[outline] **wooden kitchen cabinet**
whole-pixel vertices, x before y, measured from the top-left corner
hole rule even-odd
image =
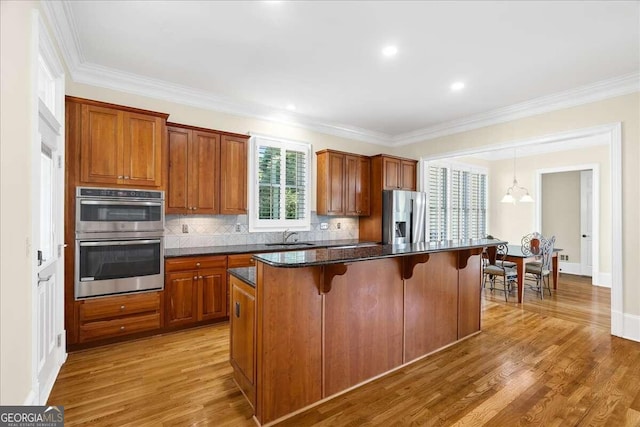
[[[236,277],[231,275],[230,279],[231,298],[230,329],[230,361],[234,369],[234,379],[249,401],[251,406],[255,408],[256,348],[255,332],[256,328],[256,317],[255,288]]]
[[[227,256],[207,256],[205,257],[192,257],[172,259],[165,261],[165,323],[166,327],[193,324],[203,321],[226,317],[228,296],[227,285]]]
[[[368,157],[331,150],[317,151],[317,213],[321,215],[334,215],[357,216],[369,215],[370,209],[370,161]]]
[[[219,192],[220,170],[219,166],[220,152],[220,135],[215,133],[189,129],[184,127],[174,126],[167,126],[169,163],[168,186],[165,211],[169,214],[185,214],[189,213],[208,214],[219,214]]]
[[[79,182],[100,185],[121,185],[141,187],[162,187],[163,138],[166,114],[153,112],[76,98],[67,97],[67,102],[74,102],[80,104],[80,126],[79,141],[74,141],[78,145],[79,173]]]
[[[417,177],[416,179],[417,164],[416,160],[402,158],[380,154],[375,156],[371,157],[371,177],[370,181],[371,189],[370,214],[359,219],[359,238],[363,240],[368,240],[377,242],[381,242],[382,238],[382,191],[398,189],[416,191]]]
[[[85,300],[78,303],[79,341],[81,343],[102,339],[112,338],[140,332],[155,330],[161,328],[161,292],[156,292],[143,293],[108,297]]]
[[[227,268],[251,267],[255,266],[256,264],[255,260],[252,258],[254,254],[236,254],[234,255],[228,255]]]
[[[382,169],[383,190],[391,190],[398,189],[416,191],[416,182],[417,162],[418,161],[387,156],[381,156],[383,166]]]
[[[167,127],[167,150],[169,159],[168,182],[165,210],[167,214],[246,214],[247,184],[247,152],[248,136],[229,134],[213,130],[169,123]]]
[[[232,215],[243,214],[247,213],[247,179],[248,172],[247,165],[248,137],[244,136],[239,136],[223,135],[221,145],[221,160],[220,197],[220,213]]]

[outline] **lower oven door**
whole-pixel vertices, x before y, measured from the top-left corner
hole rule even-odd
[[[75,279],[75,298],[80,299],[84,298],[149,290],[162,290],[164,285],[163,238],[157,238],[108,240],[104,239],[90,239],[76,240]]]

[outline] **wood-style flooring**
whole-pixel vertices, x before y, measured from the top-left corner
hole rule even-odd
[[[609,289],[593,288],[586,279],[561,274],[558,291],[542,301],[532,292],[525,292],[524,304],[518,305],[513,294],[506,304],[502,292],[483,291],[482,333],[393,373],[284,421],[281,426],[513,426],[524,425],[547,426],[640,426],[640,344],[610,336]],[[234,383],[228,359],[228,327],[226,323],[69,354],[54,387],[48,403],[65,406],[66,426],[254,426],[251,409]]]

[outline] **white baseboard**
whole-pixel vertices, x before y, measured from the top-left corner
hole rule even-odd
[[[640,342],[640,316],[627,314],[612,310],[612,334],[620,337],[638,342]]]
[[[597,273],[594,277],[594,285],[604,287],[611,288],[612,286],[612,278],[611,273],[605,273],[599,272],[601,273]]]
[[[592,282],[594,286],[597,286],[611,288],[611,273],[604,273],[593,271],[593,277]],[[559,262],[559,266],[560,272],[564,274],[581,275],[581,264],[575,263]]]
[[[576,275],[580,275],[581,273],[581,264],[578,263],[560,262],[558,264],[561,273]]]

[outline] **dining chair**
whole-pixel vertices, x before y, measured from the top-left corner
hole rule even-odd
[[[515,268],[517,264],[516,263],[511,261],[507,261],[503,259],[504,260],[498,260],[497,263],[502,266],[505,267],[511,268]],[[483,266],[484,266],[488,264],[486,257],[486,247],[483,251]],[[486,235],[485,238],[487,239],[491,239],[502,240],[502,239],[495,237],[491,235]]]
[[[542,234],[538,232],[532,232],[522,237],[521,242],[522,252],[527,255],[531,256],[535,256],[539,255],[541,241],[543,238]],[[532,261],[527,263],[527,265],[531,264],[531,266],[538,266],[541,264],[540,261]]]
[[[536,250],[537,252],[536,256],[539,257],[539,261],[535,262],[527,263],[525,267],[525,279],[531,278],[536,284],[527,286],[539,293],[542,300],[544,297],[544,287],[545,283],[550,296],[551,296],[550,279],[549,280],[552,270],[552,258],[556,237],[552,236],[551,238],[547,239],[541,236],[539,240],[539,245]]]
[[[486,287],[487,280],[489,280],[490,286],[489,290],[498,290],[504,292],[506,303],[508,300],[508,295],[512,289],[512,285],[516,284],[517,280],[517,270],[512,267],[506,267],[504,263],[506,258],[508,255],[508,247],[505,243],[500,245],[487,248],[487,265],[484,266],[483,273],[484,274],[483,287]],[[497,278],[501,278],[502,285],[502,289],[496,288]]]

